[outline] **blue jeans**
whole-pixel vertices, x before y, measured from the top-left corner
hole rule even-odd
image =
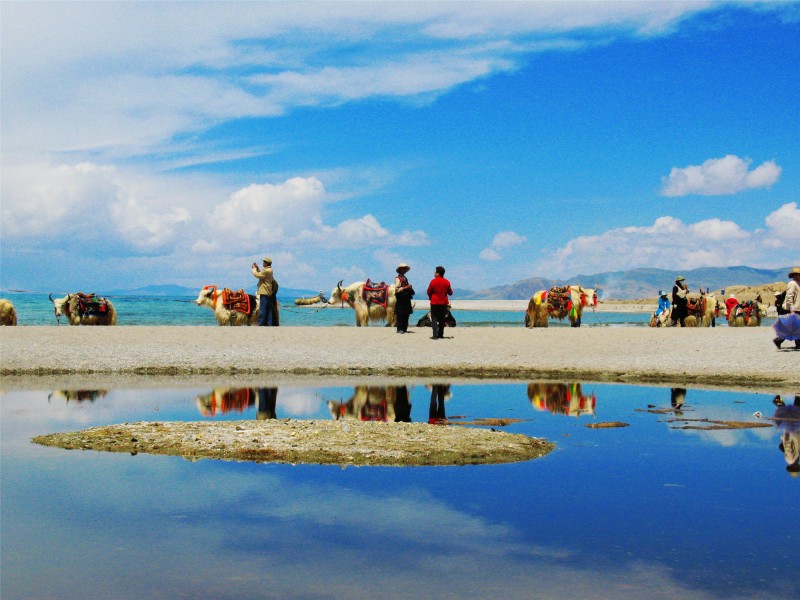
[[[273,295],[265,295],[263,294],[259,296],[259,326],[272,326],[274,316],[272,303],[273,299]]]

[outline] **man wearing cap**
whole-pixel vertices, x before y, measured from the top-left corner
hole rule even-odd
[[[272,265],[272,261],[268,256],[263,259],[263,267],[259,270],[256,262],[253,263],[251,269],[253,276],[258,279],[258,284],[256,293],[259,298],[260,311],[259,314],[259,326],[271,326],[275,324],[274,305],[276,286],[274,280]]]
[[[396,332],[402,334],[407,333],[408,328],[409,316],[413,313],[412,298],[414,294],[414,290],[405,275],[411,268],[408,264],[402,263],[396,269],[397,275],[394,281],[396,302],[395,304],[396,326]]]
[[[790,280],[787,285],[786,294],[783,303],[784,314],[795,313],[800,313],[800,267],[793,267],[788,274]],[[773,341],[777,348],[781,349],[781,344],[785,339],[777,336]],[[795,340],[795,347],[800,349],[800,340]]]
[[[689,289],[684,277],[678,275],[672,290],[672,305],[673,305],[671,317],[672,325],[676,326],[679,321],[682,328],[685,327],[685,319],[688,315],[687,296]]]

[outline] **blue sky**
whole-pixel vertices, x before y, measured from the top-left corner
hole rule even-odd
[[[89,291],[156,284],[253,286],[248,265],[269,254],[281,286],[328,290],[339,280],[390,279],[399,261],[412,264],[411,283],[424,284],[441,263],[456,287],[478,289],[536,276],[561,278],[636,267],[683,269],[705,266],[779,267],[800,262],[800,2],[606,2],[138,3],[6,2],[0,3],[2,124],[0,287],[47,291]]]

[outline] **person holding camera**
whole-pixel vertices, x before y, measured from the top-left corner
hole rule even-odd
[[[259,299],[259,326],[270,326],[277,325],[277,320],[275,312],[275,295],[277,291],[277,284],[274,280],[271,258],[265,257],[263,260],[263,266],[260,270],[255,262],[251,266],[252,275],[258,279],[258,284],[256,294]]]

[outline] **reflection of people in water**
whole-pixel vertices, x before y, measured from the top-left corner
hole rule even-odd
[[[262,387],[257,389],[257,420],[263,420],[276,419],[276,403],[278,388],[276,387]]]
[[[800,471],[800,395],[795,395],[793,405],[785,405],[780,396],[776,396],[773,402],[777,407],[774,417],[776,426],[781,432],[781,441],[778,447],[783,454],[787,464],[786,469],[791,475],[796,477]]]
[[[411,422],[411,404],[409,398],[408,386],[397,386],[394,388],[395,394],[394,392],[395,401],[394,406],[395,422]]]
[[[407,386],[356,386],[350,399],[345,402],[329,401],[328,406],[332,417],[337,420],[342,419],[391,422],[406,420],[410,421],[410,406]]]
[[[671,406],[675,411],[676,413],[680,412],[685,402],[686,390],[685,388],[671,388],[671,393],[670,398]]]
[[[537,410],[577,417],[585,414],[594,415],[596,407],[596,394],[583,395],[581,384],[577,383],[566,384],[562,383],[549,383],[535,382],[529,384],[527,388],[527,395],[533,407]]]
[[[451,397],[450,384],[435,384],[428,386],[431,390],[431,394],[429,414],[429,424],[447,424],[447,420],[445,408],[445,401]]]

